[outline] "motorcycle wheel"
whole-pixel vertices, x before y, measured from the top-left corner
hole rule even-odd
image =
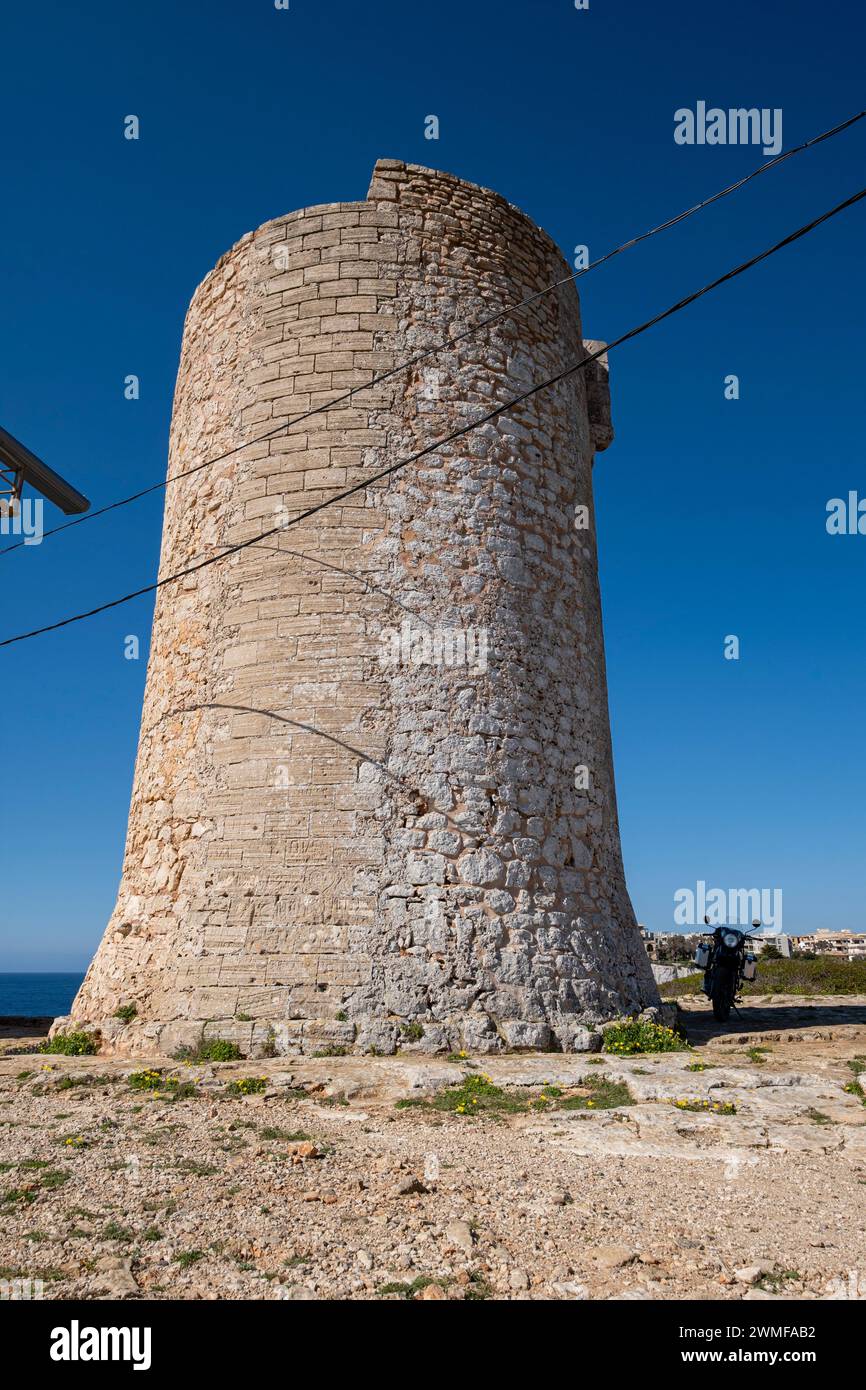
[[[718,1021],[725,1021],[729,1019],[734,996],[733,977],[731,972],[715,970],[711,992],[711,998],[714,1018]]]

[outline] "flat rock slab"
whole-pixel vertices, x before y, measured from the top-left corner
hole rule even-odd
[[[47,1298],[454,1299],[735,1299],[774,1296],[781,1274],[786,1298],[866,1297],[866,1236],[858,1219],[866,1178],[866,1107],[843,1088],[855,1075],[848,1063],[866,1053],[866,1024],[857,1021],[864,1002],[846,999],[841,1022],[835,1003],[814,1006],[823,1027],[790,1028],[784,1000],[785,1026],[703,1035],[687,1013],[694,1050],[630,1058],[527,1053],[456,1059],[426,1056],[286,1058],[186,1067],[165,1059],[71,1058],[34,1054],[32,1034],[0,1044],[0,1264],[21,1277],[38,1273],[30,1232],[39,1229],[38,1266],[55,1272],[44,1288]],[[427,1099],[470,1076],[486,1076],[511,1095],[535,1102],[544,1087],[576,1088],[601,1076],[626,1083],[635,1104],[589,1111],[538,1107],[481,1118],[395,1102]],[[129,1087],[125,1078],[151,1064],[196,1083],[196,1096],[173,1102]],[[675,1101],[733,1103],[731,1116],[679,1108]],[[265,1089],[244,1097],[232,1094],[227,1082],[264,1076]],[[771,1023],[776,1006],[760,1006]]]

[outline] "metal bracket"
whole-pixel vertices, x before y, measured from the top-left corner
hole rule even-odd
[[[44,497],[57,506],[66,514],[79,514],[87,511],[90,505],[88,499],[39,459],[16,438],[0,427],[0,497],[7,496],[13,499],[11,506],[15,507],[25,481]]]
[[[0,518],[13,515],[17,512],[23,487],[24,479],[22,470],[7,463],[0,456]]]

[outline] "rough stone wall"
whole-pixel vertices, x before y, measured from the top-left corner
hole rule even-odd
[[[611,440],[604,364],[599,362],[400,472],[158,592],[122,883],[116,908],[71,1014],[121,1048],[176,1047],[208,1036],[235,1040],[244,1052],[396,1047],[587,1046],[587,1024],[658,1001],[625,886],[616,819],[592,505],[592,454]],[[499,196],[442,173],[380,160],[366,201],[312,208],[273,221],[236,244],[196,292],[187,318],[172,426],[169,477],[266,433],[569,274],[550,238]],[[577,291],[571,284],[372,389],[168,486],[160,574],[173,573],[293,517],[447,434],[584,356]],[[119,1004],[137,1006],[132,1024],[111,1020]],[[575,529],[575,506],[589,508],[590,527]],[[578,767],[587,768],[589,787],[575,787]]]

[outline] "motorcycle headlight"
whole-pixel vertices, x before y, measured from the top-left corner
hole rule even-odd
[[[732,932],[728,932],[723,935],[723,944],[729,948],[735,948],[739,941],[739,934]]]

